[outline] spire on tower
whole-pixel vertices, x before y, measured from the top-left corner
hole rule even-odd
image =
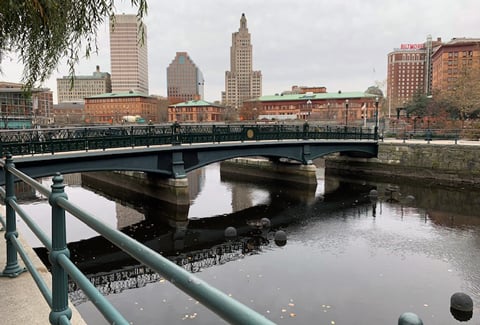
[[[244,13],[243,12],[241,17],[240,24],[240,29],[246,29],[247,27],[247,23],[246,18]]]

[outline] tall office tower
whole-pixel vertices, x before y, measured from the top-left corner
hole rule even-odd
[[[232,41],[230,63],[230,71],[226,71],[225,78],[225,90],[222,94],[222,104],[238,109],[242,104],[244,100],[260,97],[262,92],[262,78],[261,71],[252,71],[252,52],[251,37],[247,27],[247,21],[244,13],[240,20],[240,26],[239,31],[232,34]]]
[[[425,43],[407,44],[401,44],[401,46],[388,54],[387,87],[388,111],[388,116],[396,115],[398,111],[404,107],[406,103],[410,101],[416,93],[431,94],[432,86],[432,56],[436,49],[441,43],[441,37],[434,42],[429,35]]]
[[[196,99],[203,99],[204,95],[204,80],[203,75],[200,70],[191,59],[186,52],[177,52],[175,58],[167,68],[167,95],[170,103],[174,104]]]
[[[72,84],[72,80],[70,76],[65,76],[57,79],[57,99],[58,103],[67,102],[74,102],[83,101],[87,97],[105,93],[109,93],[112,89],[111,84],[111,78],[109,73],[100,71],[100,67],[98,65],[95,72],[89,76],[74,76],[73,85]]]
[[[121,15],[115,15],[112,19],[110,25],[110,44],[111,66],[111,72],[112,92],[117,93],[132,91],[148,94],[148,62],[147,39],[147,30],[145,25],[144,27],[143,42],[142,36],[139,30],[140,21],[138,20],[136,15],[129,15],[123,14]]]

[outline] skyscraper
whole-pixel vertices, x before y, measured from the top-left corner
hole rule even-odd
[[[203,75],[200,70],[191,59],[186,52],[177,52],[175,58],[167,68],[167,96],[171,104],[197,99],[203,99],[204,95],[204,80]]]
[[[244,13],[240,20],[240,26],[239,31],[232,34],[232,45],[230,50],[231,54],[230,61],[230,71],[226,71],[225,78],[225,90],[222,94],[222,101],[225,105],[236,108],[240,107],[244,100],[260,97],[262,92],[262,78],[261,71],[252,71],[252,52],[251,37],[247,27],[247,21]]]
[[[140,22],[135,15],[129,15],[123,14],[114,16],[110,24],[110,44],[111,66],[111,71],[112,93],[133,91],[148,94],[148,62],[147,39],[147,31],[145,25],[143,37],[139,31]]]

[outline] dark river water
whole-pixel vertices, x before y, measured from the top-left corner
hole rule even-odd
[[[174,210],[176,214],[188,216],[188,222],[167,223],[163,216],[173,210],[150,198],[142,202],[123,194],[123,190],[113,189],[109,193],[85,188],[79,175],[66,175],[68,198],[97,216],[106,223],[121,230],[160,252],[207,282],[279,324],[397,324],[399,316],[405,312],[414,312],[427,324],[459,324],[450,312],[450,296],[456,292],[464,292],[474,300],[473,317],[462,324],[480,324],[480,193],[464,189],[446,189],[418,183],[414,185],[339,179],[329,175],[325,178],[319,168],[317,189],[293,189],[288,186],[222,176],[219,165],[213,165],[189,175],[191,204],[187,212]],[[73,260],[132,324],[224,324],[224,321],[161,277],[131,260],[72,218],[68,218],[68,238]],[[88,324],[108,324],[73,283],[69,297]],[[21,199],[22,205],[47,230],[50,211],[44,200],[32,193]],[[253,221],[269,217],[272,228],[258,230],[251,226]],[[241,235],[229,241],[224,238],[224,228],[235,225]],[[286,245],[276,245],[273,234],[278,230],[286,231],[287,239]],[[35,246],[39,246],[23,222],[18,221],[20,232]],[[372,200],[368,194],[375,188],[379,194],[378,200]]]

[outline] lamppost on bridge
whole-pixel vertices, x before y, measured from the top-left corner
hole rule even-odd
[[[376,97],[375,100],[375,124],[374,133],[375,139],[378,139],[378,111],[379,101],[379,97]]]
[[[307,102],[307,111],[305,115],[305,120],[308,120],[308,116],[309,117],[312,110],[312,103],[310,99]]]
[[[345,126],[348,126],[348,111],[349,103],[349,99],[346,99],[345,102],[346,111],[345,118]]]

